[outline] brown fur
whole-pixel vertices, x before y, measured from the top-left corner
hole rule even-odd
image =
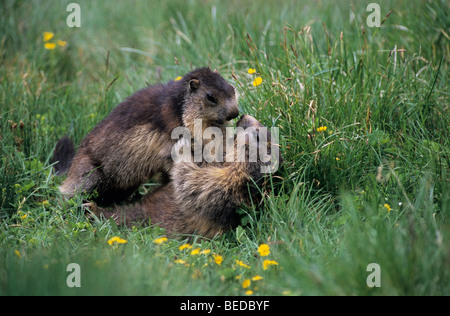
[[[50,161],[51,165],[54,163],[55,174],[61,174],[67,172],[71,165],[73,158],[75,154],[75,149],[73,141],[67,136],[63,136],[57,143],[54,150],[52,158]]]
[[[255,162],[237,162],[237,150],[235,150],[234,162],[228,162],[209,164],[198,164],[191,162],[175,162],[171,172],[171,182],[145,195],[140,203],[131,206],[117,207],[111,210],[99,208],[91,202],[86,206],[97,216],[103,216],[107,218],[113,218],[120,224],[132,224],[138,221],[144,221],[150,219],[151,223],[164,228],[169,235],[176,234],[190,235],[196,234],[209,238],[222,234],[237,224],[239,219],[235,209],[242,204],[250,204],[252,197],[249,193],[249,185],[262,179],[263,175],[260,171],[260,166],[264,164],[259,160]],[[248,115],[244,115],[237,124],[243,128],[254,127],[257,134],[262,126],[256,119]],[[255,142],[257,137],[247,139],[247,142]],[[248,145],[244,154],[248,155]]]
[[[122,201],[128,197],[143,183],[159,172],[168,173],[172,168],[171,149],[177,140],[171,139],[171,132],[175,127],[184,126],[193,130],[194,119],[203,119],[203,129],[210,126],[224,127],[228,121],[238,116],[239,112],[234,88],[217,73],[206,67],[192,71],[180,80],[145,88],[137,92],[119,105],[84,138],[73,160],[67,178],[60,187],[60,192],[70,197],[79,192],[92,192],[96,189],[98,196],[95,201],[105,205]]]

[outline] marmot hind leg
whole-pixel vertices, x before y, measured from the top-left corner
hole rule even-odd
[[[129,205],[117,205],[106,207],[102,207],[98,205],[94,202],[87,202],[82,205],[82,207],[85,211],[86,215],[92,220],[94,219],[93,215],[98,218],[113,219],[117,225],[129,226],[133,224],[134,225],[140,225],[145,223],[143,222],[149,222],[149,217],[153,222],[154,218],[150,214],[149,208],[145,204],[145,196],[143,200],[139,202]]]
[[[124,210],[116,209],[117,208],[112,209],[99,207],[98,205],[93,202],[87,202],[82,204],[82,208],[85,212],[90,221],[94,221],[102,218],[109,220],[110,219],[114,220],[117,225],[124,225],[127,221],[127,213],[124,212]]]

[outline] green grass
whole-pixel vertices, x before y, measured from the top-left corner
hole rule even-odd
[[[69,28],[66,24],[68,1],[7,1],[0,4],[0,295],[97,295],[244,295],[249,288],[256,295],[450,295],[449,120],[449,4],[445,1],[379,1],[382,19],[393,10],[380,29],[367,27],[366,1],[219,2],[215,1],[134,1],[132,6],[126,1],[80,1],[82,28]],[[153,241],[165,234],[161,229],[144,227],[122,228],[108,221],[89,223],[80,209],[82,196],[63,204],[57,189],[62,179],[53,175],[49,162],[56,140],[67,133],[78,143],[118,103],[144,85],[164,82],[204,65],[218,69],[240,92],[240,112],[251,114],[268,127],[278,126],[284,165],[265,190],[261,208],[241,208],[242,224],[235,230],[213,240],[193,239],[191,250],[179,250],[186,240],[169,240],[159,245]],[[69,288],[66,283],[68,263],[81,265],[81,288]],[[381,288],[369,288],[366,283],[368,264],[379,263],[381,270]],[[67,47],[45,50],[41,33],[53,31],[56,39],[67,41]],[[257,250],[260,243],[270,245],[270,256],[261,257]],[[126,244],[109,245],[107,241],[115,235],[127,240]],[[257,275],[264,277],[244,289],[241,282]],[[206,254],[190,255],[195,248],[212,251]],[[267,259],[278,262],[265,270],[262,262]],[[214,262],[213,253],[224,257],[220,266]],[[256,88],[251,82],[258,76],[263,80]],[[258,74],[247,74],[248,68],[255,68]],[[244,262],[249,268],[237,265],[236,260]],[[187,265],[174,262],[181,258]]]

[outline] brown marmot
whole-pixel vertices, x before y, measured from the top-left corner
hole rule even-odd
[[[248,159],[250,147],[257,148],[261,154],[260,130],[263,126],[254,118],[248,115],[243,115],[236,126],[246,129],[252,127],[253,134],[245,137],[245,151],[241,151],[241,157],[238,157],[240,151],[236,150],[223,163],[197,164],[191,161],[175,162],[170,173],[172,181],[145,195],[141,202],[132,205],[122,206],[106,209],[97,207],[94,203],[84,204],[92,213],[99,217],[112,218],[119,224],[125,224],[129,225],[141,222],[150,222],[166,229],[167,235],[190,235],[194,234],[209,238],[219,235],[234,227],[239,223],[239,218],[235,208],[243,204],[257,203],[258,189],[251,185],[255,183],[259,185],[264,176],[260,166],[269,165],[269,162],[262,162],[260,158],[253,162]],[[272,146],[268,132],[267,152],[270,156]],[[235,149],[239,140],[235,139],[234,143]]]
[[[235,90],[220,74],[207,68],[200,68],[189,73],[180,80],[151,86],[138,91],[121,103],[86,136],[81,143],[69,169],[67,178],[60,187],[60,192],[69,197],[78,192],[92,193],[95,189],[98,194],[95,200],[98,204],[106,205],[122,201],[128,197],[143,183],[159,172],[168,173],[172,166],[171,149],[178,139],[171,139],[171,131],[177,127],[187,127],[193,136],[195,119],[202,119],[203,130],[214,125],[224,130],[226,123],[239,115]],[[58,163],[55,168],[63,172],[65,168]],[[54,156],[53,163],[58,157],[58,143]]]

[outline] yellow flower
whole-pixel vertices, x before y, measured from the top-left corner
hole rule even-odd
[[[248,71],[249,74],[255,74],[256,72],[256,70],[252,68],[249,68]]]
[[[208,249],[200,251],[200,254],[207,254],[211,252],[211,250]]]
[[[22,220],[26,218],[26,217],[29,215],[25,213],[24,215],[20,217]]]
[[[159,238],[158,238],[153,241],[153,243],[157,244],[161,244],[167,241],[168,239],[165,237],[161,237]]]
[[[222,256],[213,254],[213,258],[215,263],[220,266],[223,261],[223,257]]]
[[[236,264],[237,264],[242,267],[249,269],[250,269],[250,266],[247,265],[242,262],[244,261],[236,260]]]
[[[174,263],[181,264],[186,264],[186,261],[181,259],[176,259],[178,260],[174,260]]]
[[[242,283],[242,287],[244,288],[248,288],[251,284],[251,280],[249,279],[245,279]]]
[[[108,240],[108,244],[111,245],[115,244],[115,243],[119,244],[123,244],[127,243],[127,240],[123,239],[119,237],[115,236]]]
[[[45,43],[44,45],[45,49],[52,50],[56,48],[56,44],[54,43]]]
[[[327,126],[322,126],[318,128],[317,129],[318,132],[322,132],[327,130]]]
[[[263,277],[258,275],[255,276],[250,280],[254,281],[258,281],[263,279]]]
[[[247,295],[252,295],[253,293],[253,291],[252,290],[248,290],[244,293]]]
[[[182,79],[182,78],[183,77],[179,76],[175,78],[174,81],[178,81]]]
[[[198,255],[199,254],[201,249],[199,248],[197,248],[191,251],[191,255]]]
[[[385,204],[384,205],[384,206],[387,210],[389,212],[393,209],[389,206],[391,205]]]
[[[264,260],[263,265],[264,270],[267,270],[269,266],[274,265],[278,265],[278,262],[271,260],[273,261],[269,260]]]
[[[43,32],[43,40],[44,42],[48,41],[54,37],[54,33],[52,32]]]
[[[261,244],[258,249],[258,251],[261,257],[262,256],[268,256],[270,253],[270,249],[268,245],[266,244]]]
[[[261,84],[262,82],[262,78],[260,77],[256,77],[258,78],[255,78],[253,82],[253,86],[257,86]]]
[[[191,249],[192,247],[193,246],[188,243],[185,244],[180,246],[179,249],[180,251],[186,249]]]
[[[66,41],[58,40],[57,43],[58,46],[64,47],[68,44],[67,43]]]
[[[16,255],[17,256],[20,258],[22,258],[21,253],[16,249],[14,252]]]

